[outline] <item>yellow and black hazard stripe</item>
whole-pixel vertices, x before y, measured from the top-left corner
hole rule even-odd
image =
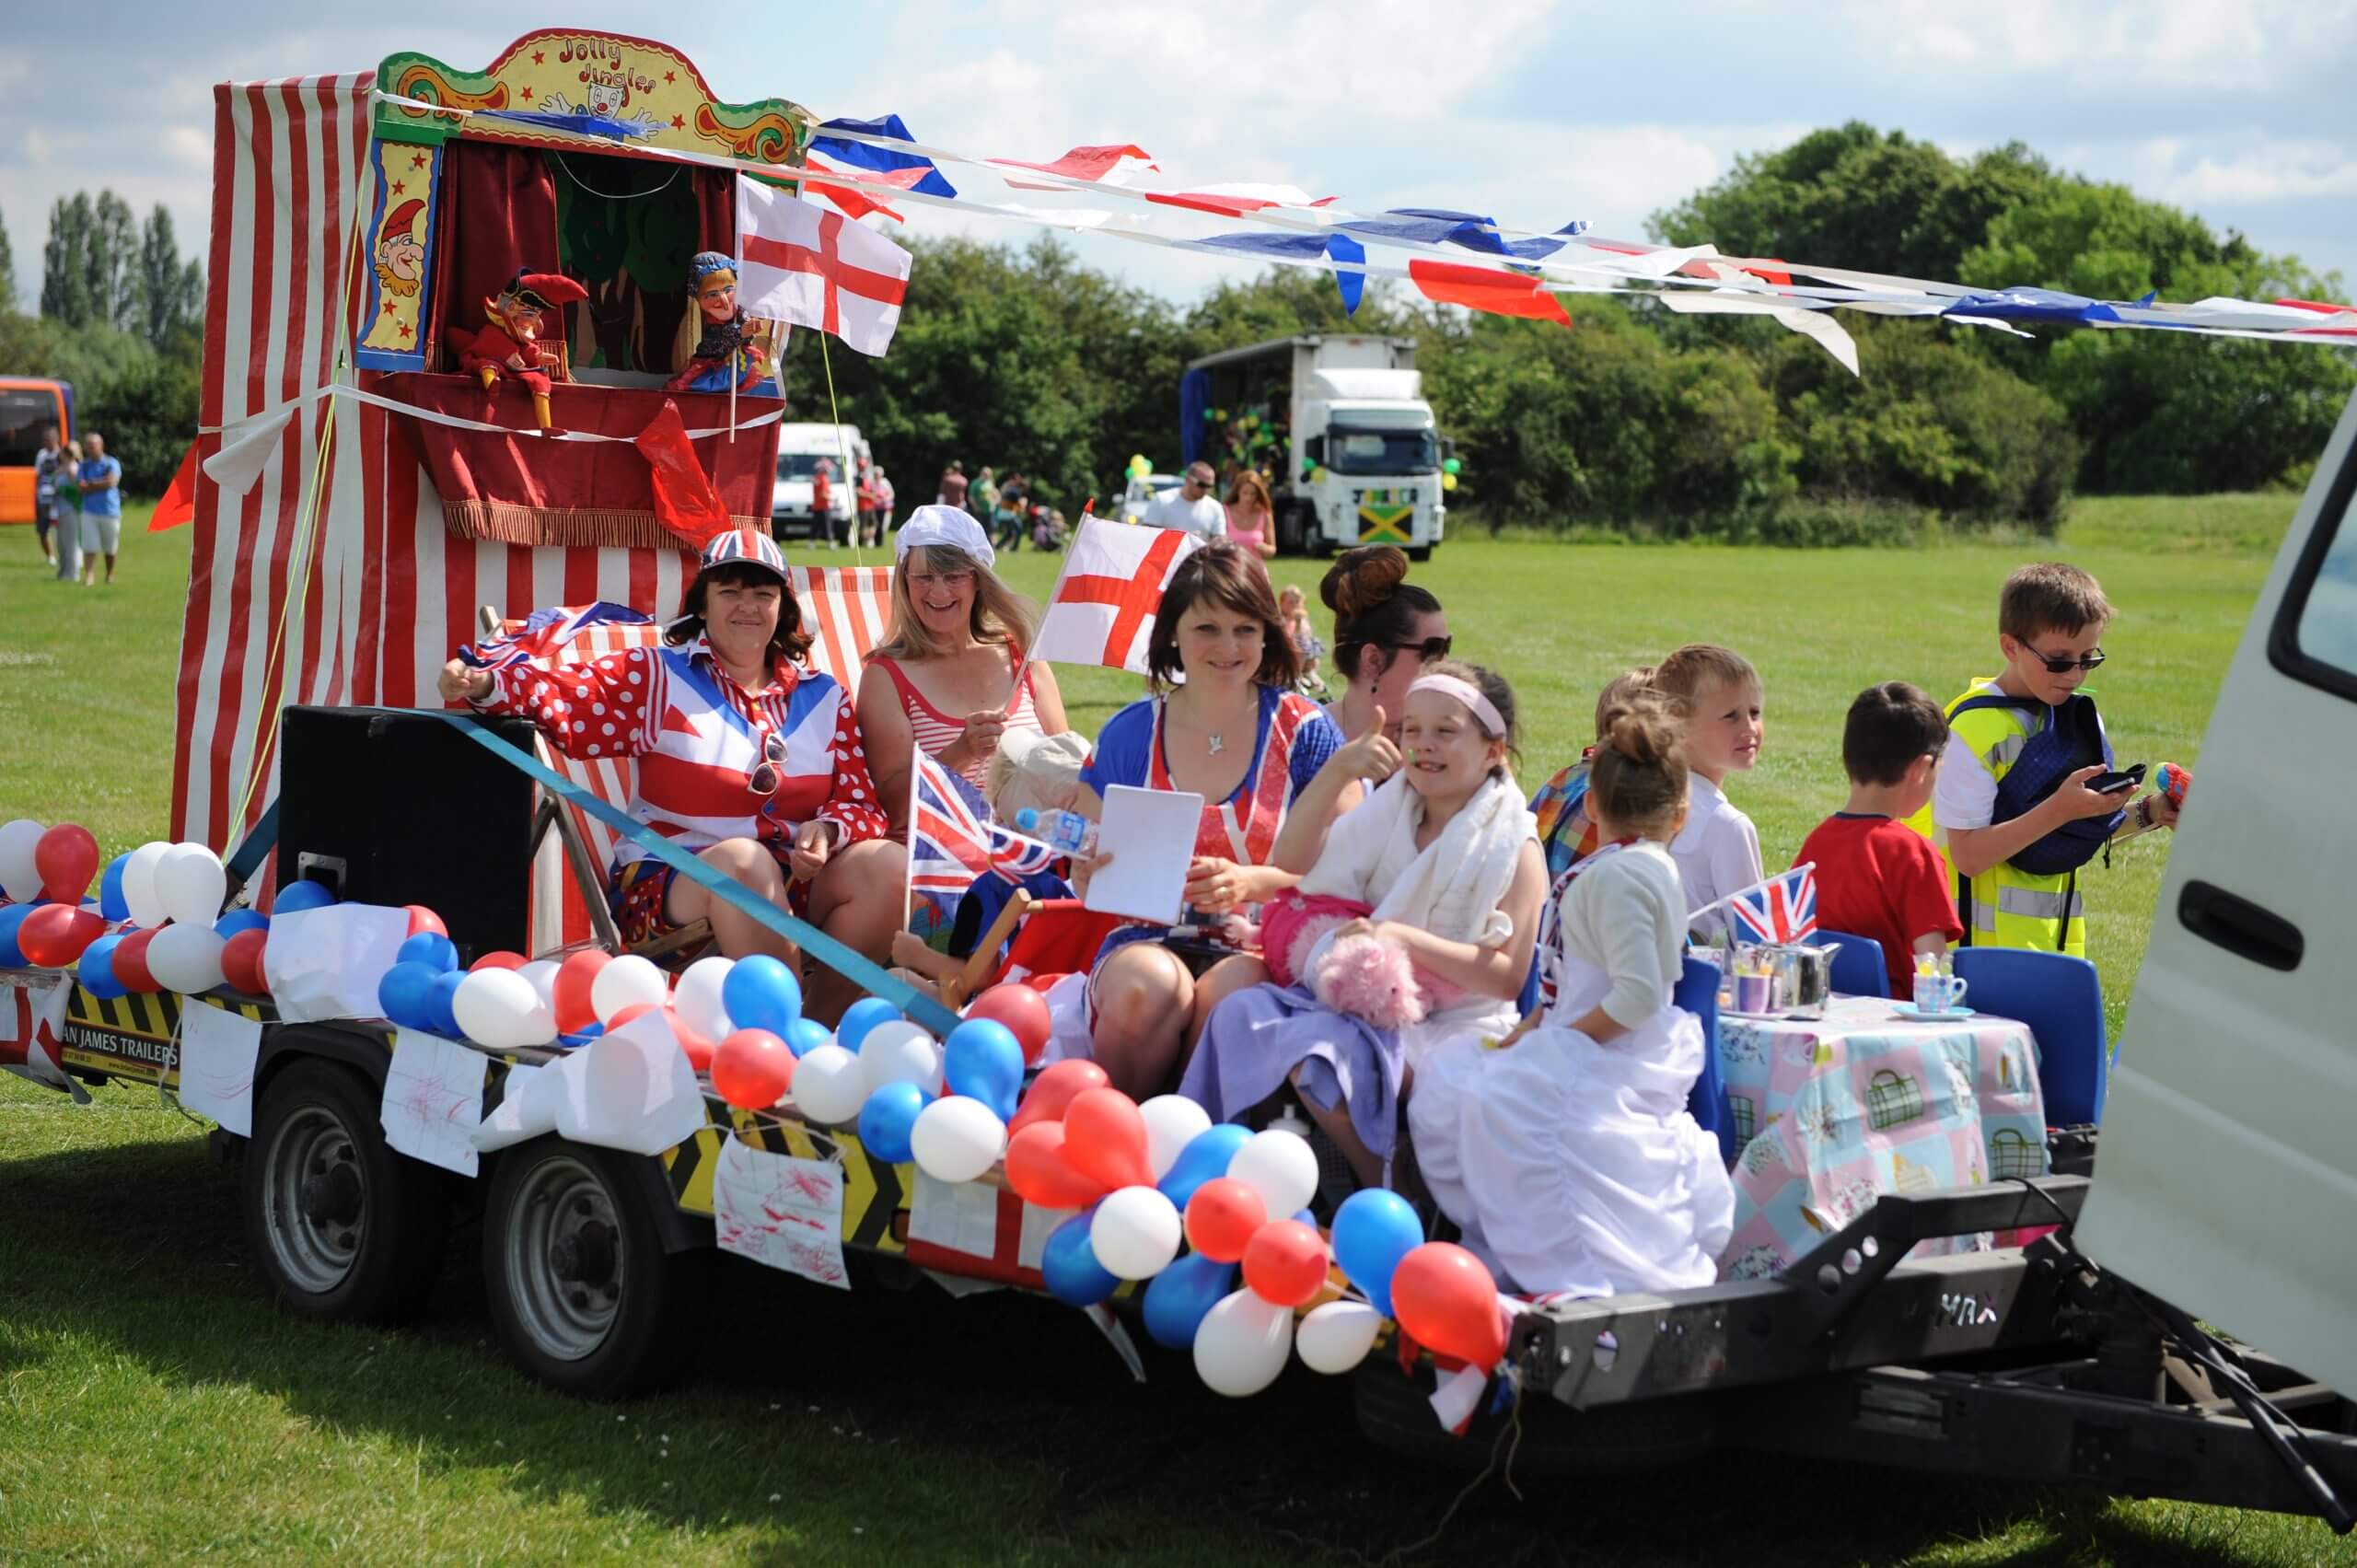
[[[61,1053],[65,1066],[143,1082],[176,1084],[178,1075],[174,1040],[187,999],[175,993],[134,993],[105,1000],[76,984],[69,996]],[[272,1022],[275,1016],[261,1003],[246,999],[195,998],[196,1004],[220,1007],[258,1022]]]
[[[912,1191],[912,1167],[896,1167],[870,1156],[852,1132],[817,1132],[798,1121],[737,1110],[715,1099],[706,1101],[712,1122],[662,1156],[676,1202],[683,1211],[709,1216],[714,1213],[714,1180],[724,1140],[733,1136],[764,1152],[809,1159],[839,1158],[844,1171],[844,1244],[868,1250],[898,1253],[906,1250],[907,1211]]]

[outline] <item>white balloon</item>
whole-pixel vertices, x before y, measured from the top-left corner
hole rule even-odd
[[[1168,1173],[1189,1141],[1213,1125],[1207,1112],[1194,1101],[1178,1095],[1165,1095],[1147,1099],[1138,1107],[1146,1130],[1149,1164],[1156,1182]]]
[[[468,1039],[494,1051],[549,1044],[556,1036],[553,1010],[520,971],[491,969],[469,972],[457,987],[451,1005],[458,1025]]]
[[[916,1165],[929,1177],[946,1183],[970,1182],[984,1174],[1003,1156],[1007,1139],[1005,1126],[992,1109],[979,1100],[962,1095],[936,1098],[921,1111],[912,1127],[910,1142]]]
[[[736,960],[726,957],[715,956],[702,958],[689,966],[681,974],[673,995],[671,1006],[691,1029],[715,1042],[735,1031],[723,1002],[723,989]]]
[[[152,841],[136,848],[125,864],[122,888],[131,921],[142,928],[159,927],[168,917],[159,900],[155,880],[156,868],[162,858],[178,846],[167,842]]]
[[[789,1098],[807,1121],[826,1125],[841,1125],[855,1121],[869,1092],[857,1055],[840,1046],[830,1044],[815,1048],[796,1063]]]
[[[938,1096],[942,1088],[943,1058],[941,1049],[921,1025],[903,1019],[888,1019],[873,1027],[860,1043],[858,1057],[869,1093],[895,1080],[915,1083],[929,1095]]]
[[[554,994],[553,990],[555,977],[561,966],[561,961],[556,959],[540,959],[528,962],[515,971],[531,984],[541,1002],[551,1009],[553,1018]]]
[[[1226,1174],[1245,1182],[1260,1194],[1271,1218],[1290,1217],[1308,1205],[1316,1191],[1318,1179],[1318,1160],[1305,1137],[1273,1127],[1253,1135],[1236,1154]]]
[[[188,995],[201,994],[225,983],[220,956],[226,942],[207,924],[174,923],[157,933],[146,949],[148,970],[164,989]]]
[[[1266,1302],[1247,1288],[1234,1293],[1213,1306],[1199,1326],[1192,1350],[1199,1375],[1212,1390],[1231,1397],[1247,1397],[1267,1388],[1282,1372],[1291,1346],[1295,1321],[1292,1309]]]
[[[226,892],[226,873],[218,856],[205,844],[192,842],[175,844],[155,862],[152,883],[156,900],[171,921],[189,925],[210,925],[219,918]]]
[[[1314,1309],[1300,1320],[1296,1332],[1296,1347],[1305,1364],[1320,1374],[1335,1375],[1351,1371],[1363,1362],[1371,1350],[1383,1321],[1382,1314],[1366,1303],[1347,1300],[1329,1302]]]
[[[1168,1197],[1152,1186],[1130,1186],[1116,1191],[1100,1202],[1090,1224],[1090,1247],[1100,1265],[1116,1277],[1130,1280],[1145,1280],[1162,1272],[1175,1259],[1184,1232],[1178,1212]]]
[[[598,970],[593,981],[591,999],[593,1014],[604,1025],[626,1007],[642,1004],[660,1008],[668,998],[668,981],[661,969],[641,955],[630,954],[616,958]]]
[[[11,900],[29,901],[42,896],[42,884],[36,862],[36,848],[46,829],[42,823],[28,819],[17,819],[0,826],[0,889]]]

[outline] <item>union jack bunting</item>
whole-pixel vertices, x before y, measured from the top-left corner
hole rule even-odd
[[[1726,900],[1729,912],[1746,934],[1764,943],[1780,944],[1796,942],[1817,931],[1817,893],[1813,863],[1805,863],[1788,872],[1735,894]]]
[[[477,668],[501,668],[519,665],[534,658],[546,658],[568,646],[584,633],[599,626],[651,623],[651,617],[624,606],[598,600],[586,606],[545,608],[534,611],[521,624],[476,645],[459,646],[457,656],[463,662]]]

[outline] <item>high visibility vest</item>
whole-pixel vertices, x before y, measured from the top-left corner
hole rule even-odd
[[[2049,875],[2029,874],[2003,860],[1969,879],[1949,867],[1966,946],[2024,947],[2085,957],[2084,904],[2075,872]],[[1978,680],[1946,705],[1953,733],[1968,745],[1995,780],[2001,780],[2044,718],[2025,709],[1991,707],[1957,714],[1955,710],[1969,698],[1996,691],[1994,680]],[[1930,806],[1910,822],[1927,836],[1933,835]]]

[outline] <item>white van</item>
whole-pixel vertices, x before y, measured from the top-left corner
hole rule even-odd
[[[860,465],[869,460],[869,447],[855,425],[848,424],[789,423],[781,425],[772,516],[772,536],[782,539],[795,534],[838,541],[847,540],[855,515],[854,480]],[[813,511],[814,480],[823,461],[830,477],[830,517],[822,521]]]

